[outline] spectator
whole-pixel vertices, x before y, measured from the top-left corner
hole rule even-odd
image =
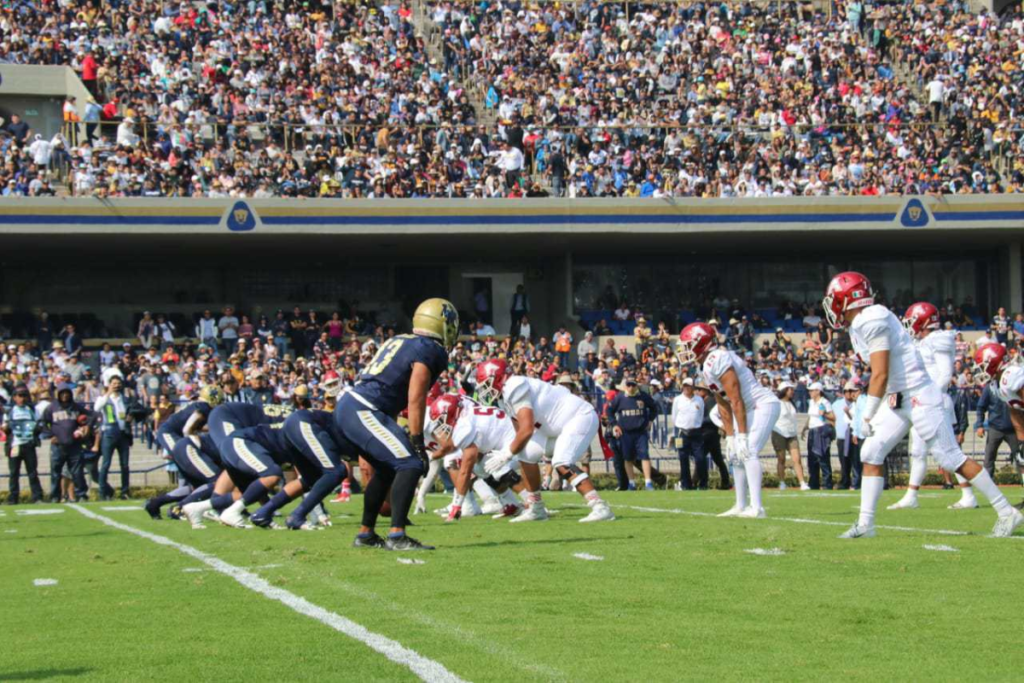
[[[37,348],[43,350],[51,348],[53,340],[53,331],[49,315],[46,311],[41,311],[35,323],[35,335],[37,344]]]
[[[553,337],[554,349],[557,355],[559,367],[565,369],[569,369],[569,362],[573,339],[572,335],[562,326],[555,333]]]
[[[18,114],[12,114],[8,123],[4,126],[4,130],[9,133],[15,142],[21,144],[25,144],[29,138],[32,131],[28,124],[22,120]]]
[[[644,475],[646,490],[654,490],[649,452],[649,427],[657,412],[656,407],[651,397],[641,392],[635,379],[629,378],[624,381],[624,390],[617,393],[613,400],[608,404],[607,413],[608,420],[613,426],[613,433],[618,440],[626,467],[627,475],[632,479],[632,462],[639,461]]]
[[[986,384],[976,407],[976,418],[975,425],[977,438],[985,438],[985,452],[984,465],[991,477],[995,477],[995,462],[1000,446],[1005,443],[1009,448],[1011,461],[1019,454],[1021,445],[1011,422],[1007,404],[999,397],[998,388],[992,383]]]
[[[996,315],[992,317],[991,332],[996,342],[1007,346],[1009,341],[1010,321],[1007,315],[1005,307],[1000,307]]]
[[[212,312],[207,308],[202,314],[196,325],[195,334],[202,344],[211,349],[216,349],[219,330],[217,320],[212,316]]]
[[[235,352],[239,335],[238,331],[239,325],[239,319],[235,316],[233,307],[227,306],[222,310],[222,315],[217,324],[217,329],[223,344],[225,357],[230,356]]]
[[[634,328],[635,349],[635,353],[638,357],[642,355],[644,350],[651,341],[652,331],[644,317],[639,317]]]
[[[67,324],[62,331],[63,346],[70,358],[79,358],[83,345],[81,337],[78,335],[76,327],[72,324]]]
[[[521,331],[520,326],[523,320],[531,311],[529,295],[527,294],[523,285],[517,285],[516,291],[511,298],[510,307],[511,328],[509,336],[530,338],[529,334],[523,335]]]
[[[810,398],[808,409],[809,420],[805,430],[808,446],[809,487],[813,490],[824,488],[830,491],[833,487],[830,451],[833,431],[836,419],[829,402],[823,395],[821,382],[814,382],[809,386]]]
[[[57,386],[57,400],[46,407],[40,420],[42,431],[51,434],[51,501],[61,500],[60,478],[66,465],[74,486],[74,500],[85,501],[89,492],[84,477],[82,444],[88,433],[89,411],[74,401],[72,387],[66,383]]]
[[[780,490],[786,490],[786,460],[789,455],[801,491],[810,489],[805,480],[798,438],[797,410],[793,403],[794,387],[791,383],[784,381],[778,385],[776,392],[780,400],[780,414],[773,428],[771,437],[773,449],[777,458],[777,474]]]
[[[585,331],[583,339],[577,344],[577,357],[579,368],[583,368],[591,353],[596,355],[597,349],[597,345],[594,340],[594,334],[590,331]]]
[[[144,311],[143,315],[138,325],[137,336],[143,349],[149,349],[152,345],[154,339],[157,333],[156,325],[149,311]]]
[[[680,477],[679,490],[707,489],[708,483],[707,458],[704,453],[701,426],[704,415],[704,401],[695,392],[693,379],[688,377],[682,380],[682,392],[673,399],[671,411],[672,422],[675,432],[675,445],[680,464]],[[696,468],[691,478],[691,458],[694,462]]]
[[[11,506],[20,502],[20,474],[23,465],[29,482],[32,503],[40,503],[44,497],[38,474],[37,441],[39,432],[36,411],[31,401],[30,393],[26,386],[17,386],[13,392],[11,405],[4,410],[3,421],[3,430],[6,434],[5,453],[8,459],[8,469],[10,477],[7,503]]]
[[[154,331],[156,336],[160,341],[160,349],[164,350],[173,345],[176,329],[174,323],[168,319],[162,314],[158,314],[156,320]]]
[[[729,470],[724,460],[721,448],[721,433],[719,428],[714,422],[712,412],[716,407],[716,401],[706,386],[698,386],[697,391],[704,405],[704,416],[701,424],[702,444],[704,453],[711,457],[712,461],[718,469],[720,477],[720,490],[727,490],[731,488]]]

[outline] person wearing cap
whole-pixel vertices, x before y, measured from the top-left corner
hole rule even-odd
[[[641,392],[635,379],[628,377],[624,382],[624,390],[618,393],[608,406],[606,414],[619,444],[624,460],[628,462],[639,460],[644,474],[646,490],[654,490],[649,452],[649,428],[651,422],[658,413],[654,400],[648,395]]]
[[[777,458],[777,474],[780,490],[784,490],[788,487],[785,482],[786,472],[786,459],[788,454],[792,462],[793,468],[801,491],[810,489],[805,479],[798,439],[797,409],[793,402],[795,388],[793,384],[787,381],[783,381],[778,385],[776,392],[781,404],[780,416],[773,427],[771,438],[773,448]]]
[[[73,389],[71,384],[59,384],[57,390],[57,399],[46,408],[39,421],[42,431],[51,434],[51,501],[60,500],[60,483],[61,473],[66,465],[69,469],[74,486],[75,499],[81,501],[87,499],[88,491],[83,471],[82,444],[87,434],[90,417],[89,411],[73,400]]]
[[[42,502],[43,494],[37,470],[37,450],[38,424],[35,411],[28,388],[23,385],[15,389],[12,398],[12,404],[4,410],[2,430],[7,434],[5,453],[8,459],[8,467],[10,476],[7,503],[11,505],[19,503],[20,495],[20,474],[23,464],[29,481],[32,503]]]
[[[675,430],[675,444],[680,465],[680,477],[679,490],[706,489],[708,480],[707,459],[704,453],[701,429],[704,413],[704,400],[695,394],[694,382],[692,378],[688,377],[682,380],[681,391],[673,400],[671,411],[672,423]],[[691,458],[695,463],[695,483],[691,477]]]
[[[809,477],[809,485],[812,490],[823,488],[831,490],[833,486],[830,448],[836,419],[830,402],[824,397],[822,384],[816,381],[809,384],[810,399],[807,412],[809,418],[803,434],[807,437]]]
[[[853,490],[859,488],[861,467],[859,455],[860,443],[856,428],[859,423],[855,420],[858,416],[858,408],[864,404],[857,381],[848,380],[843,388],[843,396],[833,402],[833,412],[836,418],[837,449],[841,468],[839,490]]]

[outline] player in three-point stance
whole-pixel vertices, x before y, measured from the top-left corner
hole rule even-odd
[[[727,457],[733,464],[736,503],[719,517],[765,518],[766,514],[762,505],[762,469],[759,454],[767,443],[781,411],[781,404],[773,392],[759,383],[741,358],[733,352],[719,346],[717,332],[709,324],[697,322],[686,326],[681,333],[677,354],[682,364],[701,363],[705,383],[714,394],[726,435]]]
[[[871,370],[864,413],[864,432],[866,437],[861,452],[863,467],[860,515],[858,521],[839,538],[875,537],[875,513],[883,488],[882,466],[888,454],[913,426],[939,464],[948,471],[957,472],[969,480],[974,489],[988,499],[998,516],[992,535],[999,537],[1009,536],[1024,521],[1024,517],[1012,507],[984,469],[965,456],[956,440],[952,426],[943,409],[942,395],[926,371],[923,359],[899,320],[884,306],[875,304],[873,291],[867,277],[855,272],[844,272],[834,277],[828,286],[822,305],[829,323],[835,329],[849,328],[853,348]]]

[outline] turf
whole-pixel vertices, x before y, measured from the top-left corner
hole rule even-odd
[[[1018,678],[1024,659],[1016,634],[1018,575],[1024,539],[988,539],[994,516],[989,508],[954,513],[945,509],[959,493],[926,490],[919,510],[880,513],[878,524],[914,527],[913,531],[880,528],[878,538],[844,542],[835,538],[856,517],[856,493],[767,493],[768,520],[717,519],[709,514],[729,508],[732,494],[724,492],[608,493],[619,519],[612,523],[580,525],[579,496],[565,492],[546,496],[557,514],[547,523],[513,525],[477,517],[447,526],[436,515],[419,515],[414,535],[440,547],[419,565],[401,564],[396,554],[349,547],[361,501],[331,506],[336,527],[322,532],[239,531],[215,526],[196,532],[179,522],[149,520],[143,511],[104,511],[110,504],[86,505],[95,513],[203,550],[434,659],[466,680],[661,681],[716,678],[723,680],[934,680]],[[186,680],[415,680],[414,674],[363,645],[244,587],[178,551],[89,519],[70,508],[53,515],[20,515],[8,506],[0,520],[0,567],[5,643],[0,649],[0,680],[139,680],[149,677]],[[753,549],[780,550],[782,555],[751,555]],[[55,586],[34,586],[38,577],[58,580]],[[900,492],[888,492],[882,505],[896,501]],[[926,549],[925,545],[954,547],[957,552]],[[579,560],[577,552],[604,559]],[[1016,502],[1021,489],[1006,489]]]

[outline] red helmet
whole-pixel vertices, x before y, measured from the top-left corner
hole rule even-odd
[[[493,405],[501,396],[503,387],[510,374],[507,362],[502,359],[492,359],[479,364],[476,370],[477,392],[479,398],[484,404]]]
[[[340,377],[337,372],[332,370],[325,373],[323,376],[321,384],[325,395],[329,397],[338,397],[342,387]]]
[[[447,438],[450,437],[461,410],[461,402],[459,396],[452,394],[443,394],[430,403],[428,410],[429,425],[428,431],[433,434],[439,434]]]
[[[687,364],[700,361],[704,356],[718,345],[718,336],[716,331],[711,325],[701,322],[695,322],[686,326],[680,334],[680,340],[677,346],[677,353],[680,363]]]
[[[938,329],[940,324],[938,311],[936,307],[930,303],[926,302],[919,302],[910,306],[905,313],[903,319],[903,325],[911,335],[916,337],[929,330]]]
[[[981,371],[981,374],[978,379],[984,384],[986,384],[998,375],[1008,364],[1009,360],[1006,348],[1002,344],[996,343],[989,343],[982,346],[976,351],[974,359]]]
[[[830,281],[823,301],[823,305],[827,320],[833,329],[843,329],[846,325],[845,312],[860,309],[874,304],[874,294],[870,282],[864,275],[852,271],[838,274]]]

